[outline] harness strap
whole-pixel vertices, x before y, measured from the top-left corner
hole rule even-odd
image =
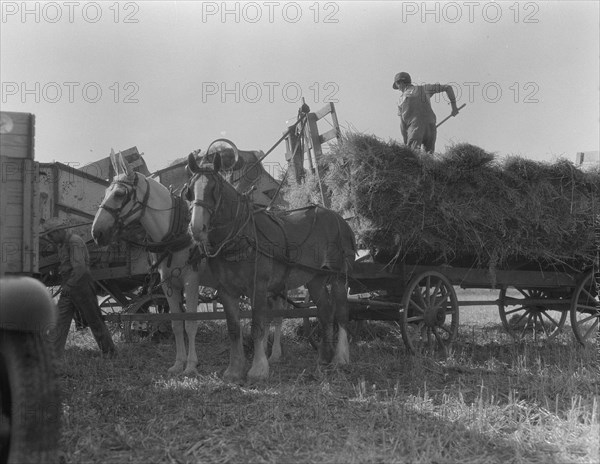
[[[211,215],[215,213],[216,207],[211,204],[203,200],[197,199],[193,201],[193,206],[199,206],[204,208],[208,210]]]
[[[115,183],[124,185],[128,187],[133,187],[133,194],[127,188],[128,196],[119,208],[113,208],[105,205],[104,201],[100,204],[99,208],[105,210],[111,214],[115,220],[118,230],[121,230],[125,225],[125,220],[137,213],[140,212],[140,217],[144,214],[147,206],[150,193],[150,186],[148,181],[145,177],[147,189],[141,202],[137,199],[137,193],[136,186],[137,188],[139,178],[136,174],[132,183],[128,183],[120,181]],[[126,215],[120,216],[122,209],[133,199],[134,205]]]
[[[186,264],[192,266],[193,270],[198,273],[199,268],[199,264],[201,261],[205,256],[205,255],[200,253],[200,251],[199,247],[195,246],[194,246],[189,249],[189,256],[186,262]]]
[[[193,239],[187,234],[188,218],[188,213],[187,206],[181,198],[171,194],[172,205],[171,209],[172,213],[169,230],[161,241],[157,242],[153,242],[146,239],[143,243],[139,243],[129,240],[124,241],[141,247],[154,254],[160,254],[152,268],[155,270],[168,256],[167,267],[171,266],[174,253],[182,250],[191,245]],[[141,202],[137,199],[137,187],[139,178],[136,174],[132,183],[120,181],[115,183],[124,185],[128,187],[132,187],[132,190],[127,189],[128,195],[119,208],[112,208],[102,203],[99,207],[110,213],[115,219],[117,230],[122,230],[126,225],[124,221],[140,211],[140,217],[143,216],[147,208],[150,194],[150,184],[146,178],[146,191]],[[120,216],[121,211],[132,199],[134,202],[133,208],[124,215]]]
[[[281,228],[284,234],[285,244],[285,256],[283,257],[268,252],[258,244],[258,235],[254,215],[264,212],[270,214],[263,208],[253,210],[250,205],[251,201],[248,197],[242,195],[237,203],[237,207],[234,219],[244,217],[239,226],[235,224],[231,225],[230,231],[226,238],[218,245],[215,252],[211,253],[203,249],[203,254],[208,258],[214,258],[224,251],[229,251],[236,240],[244,239],[248,240],[248,235],[241,235],[252,220],[254,235],[254,243],[249,240],[249,247],[255,250],[255,252],[286,265],[288,267],[294,267],[304,269],[311,272],[338,276],[343,275],[347,276],[347,272],[315,267],[291,261],[288,243],[288,239],[282,224],[277,222],[273,217],[271,217]],[[195,200],[193,205],[205,207],[215,213],[221,203],[221,197],[218,191],[218,202],[215,207],[203,200]],[[217,188],[221,188],[220,182],[226,182],[223,178],[217,177]],[[315,205],[300,209],[317,209],[320,205]],[[190,186],[196,180],[198,173],[190,180]],[[242,204],[247,208],[243,215],[241,213]],[[313,228],[317,219],[315,214],[313,222]],[[302,243],[306,242],[310,235],[309,233]],[[286,272],[291,272],[291,269],[286,269]]]
[[[346,271],[321,268],[300,263],[291,260],[290,251],[288,244],[288,238],[282,224],[270,213],[261,208],[249,213],[252,219],[255,238],[254,244],[251,241],[249,246],[256,251],[255,252],[280,263],[286,266],[285,275],[286,282],[293,267],[312,272],[334,276],[347,275]],[[283,256],[271,253],[262,247],[257,239],[257,232],[261,230],[257,225],[254,216],[259,213],[265,213],[280,227],[284,235],[285,245],[285,255]],[[214,257],[222,251],[221,248],[208,257]],[[322,207],[317,204],[304,209]],[[241,230],[249,221],[246,221],[239,230]],[[313,222],[313,228],[316,222],[316,216]],[[303,245],[308,238],[308,236],[302,242]],[[238,232],[233,238],[237,237],[239,234]],[[234,240],[232,239],[230,243]]]
[[[172,195],[172,215],[169,229],[165,236],[158,242],[145,242],[144,247],[149,251],[155,253],[166,251],[173,253],[184,249],[192,243],[192,239],[187,232],[187,228],[189,221],[187,207],[183,200],[179,197]]]
[[[291,263],[290,250],[288,236],[282,221],[273,214],[264,209],[261,209],[254,212],[255,215],[262,213],[267,216],[270,220],[278,226],[283,236],[284,244],[283,251],[284,249],[284,260],[279,259],[278,261],[285,263]],[[291,267],[287,265],[284,274],[284,281],[287,281],[291,272]],[[265,253],[260,250],[260,245],[257,239],[257,251],[265,256]],[[256,225],[256,221],[254,221],[255,225],[255,229],[254,231],[256,235],[260,228]],[[274,256],[273,259],[277,259]]]

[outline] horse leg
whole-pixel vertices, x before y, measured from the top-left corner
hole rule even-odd
[[[172,329],[175,337],[176,351],[176,357],[174,365],[168,369],[168,372],[172,374],[178,374],[183,371],[186,358],[186,354],[184,334],[184,321],[180,320],[172,320]],[[180,292],[171,290],[170,292],[164,285],[163,290],[168,302],[171,314],[174,314],[182,312],[182,296]]]
[[[344,281],[337,277],[332,284],[332,297],[335,310],[335,319],[338,325],[338,338],[335,355],[332,361],[337,364],[348,364],[350,361],[350,357],[347,330],[347,326],[349,318],[349,314],[347,298],[347,289]]]
[[[272,346],[271,353],[268,359],[269,364],[279,362],[282,356],[281,339],[282,317],[276,317],[271,320],[271,324],[275,326],[273,343]],[[279,310],[284,308],[285,303],[285,299],[277,295],[272,295],[268,297],[268,306],[270,311],[274,309]],[[268,348],[265,344],[265,350]],[[270,323],[269,328],[270,330]]]
[[[245,359],[242,341],[240,319],[239,313],[240,309],[239,304],[239,297],[233,296],[229,294],[223,289],[219,289],[220,300],[224,308],[227,322],[228,333],[230,340],[230,360],[229,365],[225,371],[224,376],[224,380],[230,382],[239,382],[243,378],[245,363]]]
[[[185,330],[188,340],[188,351],[186,367],[183,375],[190,375],[197,374],[197,369],[198,360],[196,350],[195,339],[198,329],[199,321],[195,320],[187,320],[185,323]],[[197,280],[193,279],[185,283],[186,308],[186,312],[195,313],[198,311],[198,300],[199,284]]]
[[[255,288],[252,303],[252,336],[254,344],[254,355],[251,368],[248,373],[248,379],[250,382],[263,380],[267,378],[269,373],[269,364],[266,355],[265,348],[267,344],[269,332],[268,327],[265,323],[265,307],[269,304],[267,300],[267,291],[263,288]]]
[[[272,321],[275,326],[273,343],[272,346],[271,353],[268,360],[269,364],[279,362],[281,358],[282,354],[281,340],[282,324],[282,318],[278,317]]]
[[[317,276],[306,284],[312,300],[318,308],[318,317],[320,325],[321,337],[321,342],[319,348],[319,362],[326,363],[330,363],[334,354],[333,345],[333,311],[330,299],[330,293],[327,287],[327,278],[322,276]]]

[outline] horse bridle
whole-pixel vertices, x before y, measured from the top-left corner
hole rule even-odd
[[[211,168],[200,168],[194,175],[186,186],[187,190],[186,194],[187,200],[192,202],[193,207],[199,206],[205,208],[211,216],[211,223],[212,218],[219,209],[222,203],[222,187],[221,182],[226,182]],[[190,191],[193,186],[201,174],[214,176],[216,185],[213,195],[216,199],[213,204],[200,199],[192,199]],[[236,240],[245,227],[253,218],[252,210],[249,207],[247,217],[241,219],[239,224],[232,226],[226,238],[220,244],[213,246],[217,250],[211,254],[203,243],[202,246],[204,255],[210,258],[216,256],[229,244]],[[237,209],[234,217],[239,219],[242,206],[245,202],[241,201],[237,203]]]
[[[143,200],[139,201],[137,197],[137,188],[139,177],[135,173],[133,182],[126,182],[121,180],[113,181],[110,185],[119,185],[125,188],[127,192],[127,196],[123,201],[120,207],[114,208],[106,205],[105,200],[100,204],[99,209],[103,209],[109,213],[114,219],[116,224],[117,230],[120,230],[127,225],[124,221],[140,211],[140,217],[143,215],[147,207],[150,193],[150,186],[148,181],[146,178],[146,191]],[[123,216],[120,215],[124,208],[130,201],[134,202],[132,208]]]
[[[205,208],[212,217],[219,209],[222,202],[222,197],[221,192],[222,188],[220,183],[216,178],[215,181],[216,186],[212,198],[216,197],[212,204],[202,199],[198,199],[192,198],[192,190],[193,186],[201,174],[206,174],[217,175],[212,169],[201,169],[197,171],[186,186],[186,200],[190,201],[193,207],[199,206]]]

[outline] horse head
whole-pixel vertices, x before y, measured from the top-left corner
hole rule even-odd
[[[192,175],[187,191],[187,200],[193,203],[189,230],[194,240],[205,252],[210,252],[209,231],[214,230],[215,215],[230,217],[223,207],[223,193],[230,191],[236,192],[234,188],[229,185],[219,173],[220,171],[233,169],[239,158],[239,150],[233,142],[227,139],[217,139],[210,144],[199,166],[193,153],[189,155],[187,168]]]
[[[187,167],[192,175],[187,193],[188,195],[187,199],[193,203],[189,229],[194,241],[202,248],[206,250],[209,248],[208,233],[210,229],[211,217],[218,211],[221,201],[221,193],[223,180],[218,174],[222,164],[220,153],[215,153],[212,157],[212,163],[207,162],[206,159],[199,165],[192,153],[188,157],[188,163]]]
[[[92,226],[92,236],[97,244],[101,246],[109,244],[114,235],[123,227],[131,223],[142,215],[147,202],[147,197],[142,202],[138,198],[138,185],[139,179],[142,175],[134,172],[121,153],[116,154],[111,150],[110,158],[115,171],[115,175],[112,182],[106,189],[104,198],[97,211]]]

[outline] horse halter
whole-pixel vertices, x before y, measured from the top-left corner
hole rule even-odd
[[[230,226],[229,222],[223,223],[215,223],[214,216],[219,210],[222,204],[222,191],[223,187],[222,183],[227,183],[224,179],[220,177],[218,173],[211,168],[200,168],[194,175],[187,186],[186,199],[192,202],[194,207],[198,206],[206,209],[211,216],[211,221],[212,227],[209,227],[209,231],[228,226]],[[251,208],[244,209],[244,204],[247,208],[247,198],[242,196],[240,200],[246,198],[246,201],[238,201],[233,223],[229,229],[227,236],[218,244],[211,246],[217,251],[211,252],[205,243],[200,244],[202,251],[206,257],[211,258],[215,257],[227,246],[235,241],[243,231],[246,226],[253,218]],[[198,179],[201,174],[213,176],[215,183],[215,188],[213,194],[214,203],[210,203],[204,200],[196,199],[192,199],[190,188]]]
[[[125,220],[129,218],[141,210],[140,217],[143,216],[147,206],[150,193],[150,186],[147,179],[145,179],[147,188],[142,201],[137,200],[137,189],[139,177],[135,173],[133,182],[117,181],[113,181],[110,185],[118,185],[122,186],[126,189],[127,193],[126,197],[118,208],[115,208],[105,205],[106,199],[100,204],[99,209],[104,209],[114,218],[117,229],[120,230],[126,225]],[[132,207],[125,215],[121,216],[121,213],[124,208],[131,200],[135,203]]]
[[[218,179],[216,178],[217,174],[211,169],[201,169],[190,179],[189,183],[186,187],[186,200],[190,201],[193,207],[204,207],[212,217],[219,209],[222,202],[221,190],[222,188]],[[192,196],[192,188],[201,174],[209,174],[215,176],[215,190],[213,196],[217,198],[211,203],[203,199],[194,199]]]

